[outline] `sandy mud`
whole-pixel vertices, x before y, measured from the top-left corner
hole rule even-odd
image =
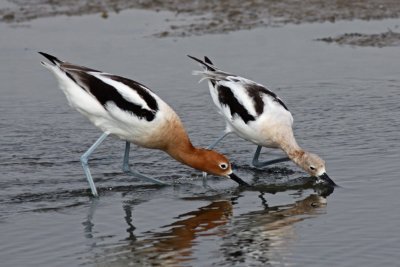
[[[166,21],[166,29],[161,29],[156,36],[161,37],[173,36],[178,37],[216,33],[220,33],[266,26],[278,26],[290,23],[298,24],[303,23],[359,19],[364,20],[373,20],[400,17],[400,6],[398,0],[356,0],[352,1],[342,0],[333,1],[327,0],[272,0],[268,1],[252,0],[243,1],[239,0],[204,1],[172,0],[165,1],[153,0],[130,1],[126,0],[97,0],[93,1],[65,0],[9,0],[4,4],[0,4],[0,21],[11,23],[28,21],[37,18],[61,15],[69,15],[98,14],[104,18],[125,9],[136,8],[157,11],[168,11],[176,13],[176,20]],[[342,43],[351,42],[352,45],[369,45],[376,46],[399,45],[399,38],[398,34],[388,32],[375,35],[363,36],[359,38],[358,34],[348,34],[335,38],[324,38],[320,40]]]

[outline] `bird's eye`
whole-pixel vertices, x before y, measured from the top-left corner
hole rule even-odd
[[[315,170],[315,167],[311,166],[310,167],[311,170]]]
[[[219,166],[220,168],[224,170],[228,168],[228,164],[225,163],[221,163]]]

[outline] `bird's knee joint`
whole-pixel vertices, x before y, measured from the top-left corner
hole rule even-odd
[[[89,164],[88,163],[88,158],[84,155],[83,154],[80,158],[81,163],[85,165]]]

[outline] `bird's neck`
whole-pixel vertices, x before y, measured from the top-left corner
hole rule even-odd
[[[173,113],[174,115],[169,121],[165,130],[168,134],[165,137],[163,141],[163,145],[160,149],[164,150],[168,154],[177,161],[196,169],[202,170],[202,162],[204,162],[204,158],[206,157],[204,149],[197,148],[193,146],[189,137],[182,123],[177,115]]]
[[[180,138],[179,142],[175,142],[169,145],[165,151],[173,158],[178,161],[195,169],[202,170],[202,162],[205,156],[204,154],[205,150],[200,148],[194,147],[191,142],[187,135]]]
[[[285,139],[280,142],[281,149],[285,152],[290,159],[298,165],[300,165],[300,160],[304,154],[305,152],[297,143],[292,132],[289,132],[291,133],[287,135]]]

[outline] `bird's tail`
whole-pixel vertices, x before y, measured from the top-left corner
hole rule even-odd
[[[204,58],[204,62],[210,65],[214,65],[210,59],[206,56]],[[207,70],[212,71],[214,71],[214,69],[207,67]]]
[[[56,66],[58,67],[64,62],[49,54],[42,52],[37,52],[42,55],[52,63],[52,64],[42,61],[41,62],[42,65],[48,68],[50,67],[54,67]]]
[[[201,82],[204,80],[209,80],[214,86],[216,82],[222,80],[226,80],[228,76],[232,76],[232,74],[222,71],[215,67],[211,61],[208,57],[204,57],[204,61],[192,56],[189,55],[187,56],[201,64],[203,68],[203,70],[196,70],[191,73],[194,75],[198,75],[202,76],[202,77],[199,82]]]
[[[205,70],[210,71],[216,71],[217,69],[213,64],[210,59],[206,56],[205,55],[205,59],[204,61],[192,56],[188,55],[188,57],[196,61],[202,65]]]

